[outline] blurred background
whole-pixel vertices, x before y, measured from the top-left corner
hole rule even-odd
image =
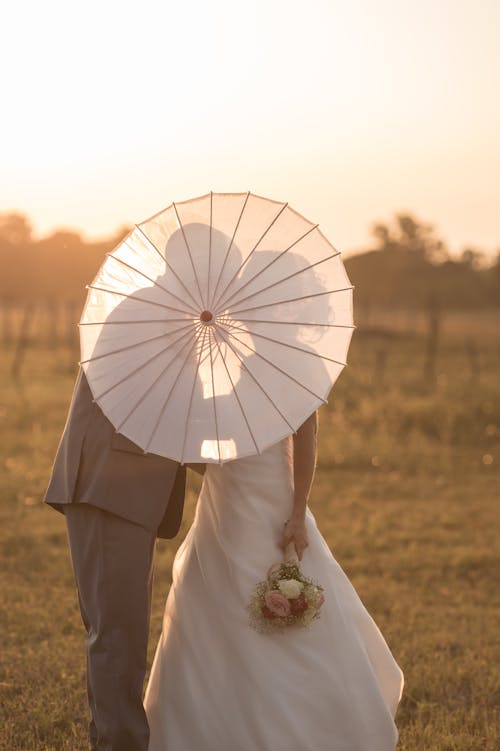
[[[166,206],[209,191],[257,193],[289,204],[319,226],[342,256],[354,289],[355,330],[345,370],[320,413],[318,466],[309,504],[328,543],[385,636],[405,675],[405,688],[396,719],[404,751],[495,751],[498,747],[500,598],[498,594],[500,442],[500,103],[500,5],[497,0],[379,1],[291,0],[144,2],[71,3],[19,1],[4,8],[1,53],[3,111],[0,126],[0,529],[2,576],[1,750],[86,749],[84,635],[79,616],[63,517],[41,504],[69,404],[79,361],[78,323],[86,291],[104,257],[133,225]],[[192,520],[201,478],[191,472],[182,530],[175,540],[158,542],[150,656],[158,639],[173,557]]]

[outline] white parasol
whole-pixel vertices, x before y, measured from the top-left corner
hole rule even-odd
[[[295,431],[326,398],[344,366],[353,330],[352,289],[340,255],[318,228],[286,204],[250,193],[211,193],[173,204],[135,227],[105,259],[91,284],[80,322],[81,362],[95,400],[117,430],[145,450],[184,463],[226,461],[258,453]]]

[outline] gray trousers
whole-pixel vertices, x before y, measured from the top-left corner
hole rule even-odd
[[[156,535],[139,525],[92,505],[73,503],[66,506],[65,511],[71,556],[81,614],[87,633],[87,692],[92,717],[89,728],[92,751],[148,751],[149,729],[143,706],[142,695],[146,667],[151,601],[154,550]]]

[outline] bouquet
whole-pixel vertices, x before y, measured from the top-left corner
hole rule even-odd
[[[267,578],[255,585],[247,608],[250,619],[250,625],[257,631],[261,633],[283,632],[286,628],[292,626],[305,628],[310,625],[312,621],[320,616],[320,611],[324,602],[323,587],[301,573],[298,559],[295,554],[288,554],[289,549],[294,547],[292,542],[285,551],[285,560],[280,563],[273,564],[268,571]]]

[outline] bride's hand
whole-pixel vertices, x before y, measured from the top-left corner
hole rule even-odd
[[[299,516],[293,516],[285,523],[282,537],[278,544],[280,548],[284,551],[289,543],[293,541],[299,560],[302,560],[303,553],[309,542],[305,522],[305,518],[303,515]]]

